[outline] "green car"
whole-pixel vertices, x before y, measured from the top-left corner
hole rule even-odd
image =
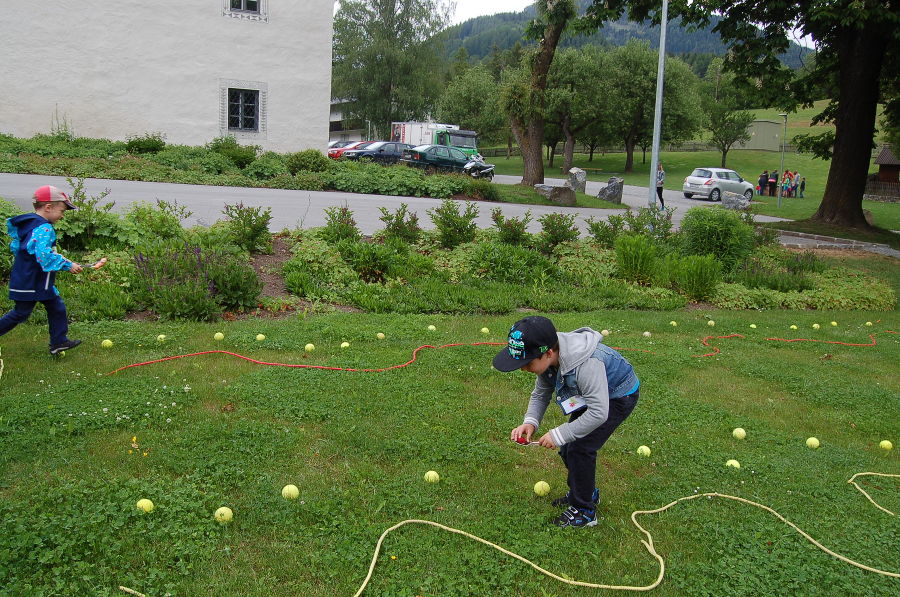
[[[422,145],[410,149],[404,150],[399,161],[409,166],[421,168],[430,173],[437,172],[462,172],[470,158],[457,148],[438,145]]]

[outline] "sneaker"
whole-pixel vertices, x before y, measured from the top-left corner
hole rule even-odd
[[[80,340],[67,340],[62,343],[55,345],[50,345],[49,350],[51,355],[55,356],[62,352],[76,347],[83,342]]]
[[[573,527],[577,528],[595,526],[597,523],[596,510],[592,509],[581,509],[570,506],[552,521],[555,525],[562,528],[567,527]]]
[[[569,498],[569,491],[565,495],[555,499],[550,504],[555,507],[565,507],[570,505]],[[599,489],[595,488],[592,494],[592,502],[595,506],[599,504],[600,499],[599,494]]]

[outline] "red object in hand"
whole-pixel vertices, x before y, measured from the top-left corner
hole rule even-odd
[[[515,441],[520,444],[525,445],[529,443],[527,439],[523,436],[519,436]]]

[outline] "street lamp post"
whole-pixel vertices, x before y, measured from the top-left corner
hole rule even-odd
[[[783,119],[783,124],[784,122],[781,149],[781,161],[780,174],[783,180],[784,176],[784,162],[785,146],[786,134],[787,118],[788,114],[782,112],[780,115]],[[777,190],[777,207],[780,208],[782,203],[782,184],[780,180],[776,180]]]
[[[651,156],[648,207],[655,208],[657,199],[656,195],[657,179],[657,165],[659,161],[659,149],[661,133],[661,123],[663,104],[664,79],[668,0],[663,0],[662,5],[658,62],[656,95]]]

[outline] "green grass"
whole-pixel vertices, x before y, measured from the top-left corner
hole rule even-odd
[[[532,188],[515,185],[505,185],[497,184],[495,187],[501,197],[501,201],[507,203],[511,203],[541,205],[548,205],[547,199]],[[601,200],[596,197],[584,193],[576,192],[576,205],[579,207],[609,209],[625,209],[623,205]]]
[[[870,232],[833,226],[824,223],[808,220],[799,221],[762,223],[761,225],[773,228],[827,236],[844,238],[866,242],[886,244],[895,249],[900,249],[900,234],[880,228]]]
[[[3,392],[0,401],[0,517],[7,532],[0,535],[0,585],[8,595],[74,594],[117,595],[120,583],[146,594],[305,596],[351,595],[363,581],[379,534],[402,519],[422,518],[465,529],[573,579],[612,584],[650,584],[659,572],[628,518],[632,510],[656,508],[684,495],[717,490],[770,505],[834,551],[870,566],[897,572],[896,543],[900,521],[879,511],[845,482],[856,471],[900,473],[897,450],[887,454],[876,446],[884,438],[900,445],[900,340],[896,313],[738,312],[695,310],[688,312],[589,312],[554,316],[561,330],[585,325],[612,330],[607,342],[625,348],[642,381],[640,404],[600,453],[601,523],[593,529],[565,533],[549,527],[550,499],[563,491],[566,478],[556,453],[513,445],[507,434],[521,419],[533,379],[528,373],[499,374],[488,366],[496,346],[466,346],[420,352],[416,363],[404,369],[369,374],[257,366],[222,354],[181,359],[104,375],[125,364],[195,351],[225,349],[267,361],[350,367],[380,367],[405,362],[420,344],[501,341],[513,318],[334,314],[298,319],[199,324],[112,322],[72,327],[87,343],[56,362],[45,356],[46,328],[26,325],[3,337]],[[668,566],[659,596],[747,594],[836,595],[895,595],[896,581],[848,566],[816,549],[772,516],[742,504],[702,499],[642,519]],[[366,595],[597,595],[596,591],[565,586],[479,544],[432,528],[407,526],[388,536]],[[900,482],[867,479],[862,484],[883,507],[898,511]],[[813,337],[827,341],[865,342],[876,331],[877,347],[772,342],[771,337]],[[701,358],[703,336],[736,332],[747,337],[716,340],[721,356]],[[213,522],[212,512],[222,504],[233,508],[236,520],[226,527]],[[286,482],[300,486],[300,500],[287,503],[278,493]],[[155,501],[156,511],[142,516],[133,506],[143,496]],[[538,479],[552,485],[551,496],[539,498],[530,490]],[[432,468],[442,474],[440,484],[426,484],[421,476]],[[806,448],[803,441],[814,434],[823,444],[817,452]],[[734,440],[729,432],[738,425],[748,430],[747,440]],[[634,454],[643,443],[654,451],[648,460]],[[742,462],[740,471],[723,467],[730,457]],[[103,337],[116,342],[112,351],[99,348]],[[547,426],[564,420],[550,408]],[[218,329],[227,335],[222,343],[211,340]]]

